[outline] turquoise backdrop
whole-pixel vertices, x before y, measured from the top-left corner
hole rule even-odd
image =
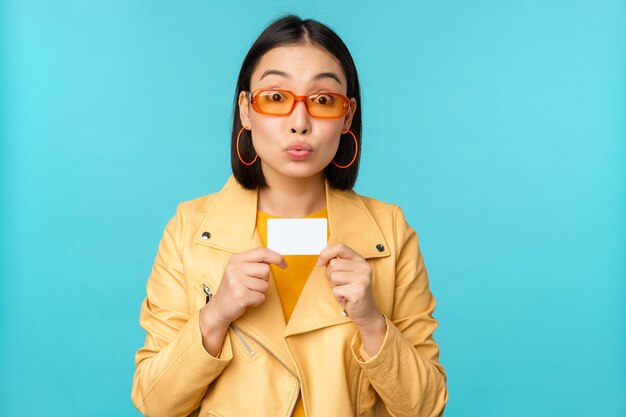
[[[364,118],[363,159],[357,192],[401,205],[420,237],[441,324],[435,335],[449,379],[449,401],[445,417],[626,416],[626,4],[623,0],[435,1],[378,2],[325,0],[276,2],[7,0],[0,4],[0,78],[1,272],[0,416],[139,416],[130,400],[134,353],[145,338],[137,317],[161,233],[178,202],[219,190],[229,173],[228,139],[234,88],[239,65],[253,40],[270,20],[288,12],[318,19],[333,27],[351,48],[361,76]]]

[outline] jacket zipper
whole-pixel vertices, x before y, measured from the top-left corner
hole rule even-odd
[[[244,347],[248,352],[250,356],[254,356],[256,352],[252,349],[252,348],[246,341],[243,337],[240,332],[235,326],[231,324],[230,326]],[[206,295],[206,299],[205,304],[208,304],[211,299],[213,295],[210,288],[205,284],[203,284],[203,290]]]
[[[203,284],[204,293],[206,294],[206,299],[205,304],[206,304],[210,301],[212,297],[212,293],[209,287],[205,284]]]
[[[248,337],[253,340],[271,355],[275,359],[296,379],[298,388],[298,394],[296,397],[296,399],[291,406],[288,415],[289,417],[292,416],[294,410],[297,403],[297,400],[300,394],[301,388],[299,379],[283,361],[279,358],[268,348],[256,338],[244,331],[239,328],[233,323],[231,323],[230,327],[244,346],[251,356],[256,355],[254,351],[251,347],[245,340],[242,335],[243,333]],[[206,304],[210,301],[213,295],[210,288],[205,284],[203,284],[203,289],[206,296]]]
[[[238,328],[231,323],[230,326],[231,328],[238,338],[248,352],[250,356],[254,356],[256,352],[254,351],[250,345],[246,342]]]
[[[242,330],[234,324],[232,322],[230,326],[235,333],[240,332],[245,335],[249,338],[253,340],[272,356],[275,359],[296,379],[298,388],[298,394],[295,401],[292,404],[289,411],[288,416],[292,416],[294,410],[297,403],[297,400],[300,394],[301,388],[299,379],[296,374],[293,373],[289,367],[268,348],[261,342],[256,338],[248,333]]]
[[[296,398],[296,399],[291,406],[289,411],[288,413],[288,417],[290,417],[292,416],[300,394],[300,384],[298,379],[298,392]]]

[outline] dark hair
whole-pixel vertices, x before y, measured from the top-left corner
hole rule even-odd
[[[350,129],[357,138],[358,148],[356,159],[350,167],[343,169],[337,167],[331,162],[325,169],[325,175],[332,187],[344,190],[352,189],[357,179],[361,150],[361,133],[362,129],[360,88],[355,64],[347,47],[334,31],[320,22],[310,19],[303,20],[295,15],[287,15],[271,23],[259,36],[249,50],[243,62],[239,74],[235,94],[232,131],[231,136],[231,164],[234,177],[244,188],[251,189],[267,186],[259,159],[252,165],[246,166],[238,159],[236,144],[238,134],[242,127],[240,118],[238,101],[240,92],[250,90],[251,75],[262,56],[270,49],[281,46],[308,43],[321,47],[338,60],[347,79],[347,96],[355,99],[357,104]],[[348,132],[341,140],[334,160],[341,165],[347,165],[354,156],[354,141]],[[244,130],[241,135],[239,146],[242,157],[245,161],[252,161],[255,157],[249,130]]]

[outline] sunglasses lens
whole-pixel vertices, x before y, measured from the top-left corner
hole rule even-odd
[[[260,113],[268,115],[289,115],[292,111],[296,97],[292,92],[284,90],[260,90],[254,93],[252,104],[254,109]],[[315,93],[308,96],[306,100],[306,105],[309,113],[312,117],[325,118],[339,118],[344,116],[349,110],[349,101],[344,95],[333,93]]]
[[[332,93],[317,93],[309,96],[308,95],[307,106],[311,116],[323,118],[338,118],[343,116],[348,112],[349,103],[345,97],[341,95]]]
[[[267,90],[265,91],[260,91],[257,95],[255,103],[259,111],[266,114],[275,115],[286,115],[290,113],[294,102],[294,96],[289,91]]]

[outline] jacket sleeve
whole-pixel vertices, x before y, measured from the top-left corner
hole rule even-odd
[[[396,208],[395,216],[396,244],[398,249],[396,263],[395,291],[392,316],[386,317],[387,330],[382,346],[374,356],[362,358],[360,333],[356,333],[352,342],[352,351],[355,359],[361,367],[365,376],[380,397],[391,416],[398,417],[410,416],[435,417],[443,414],[448,396],[445,371],[439,362],[439,349],[432,335],[438,325],[433,315],[436,302],[429,288],[428,276],[418,242],[416,232],[408,225],[400,208]]]
[[[190,316],[180,251],[183,232],[183,217],[179,206],[176,214],[167,225],[160,243],[153,267],[147,283],[147,296],[143,302],[140,314],[140,324],[146,331],[145,345],[138,350],[135,357],[136,370],[134,376],[131,398],[136,407],[146,416],[155,417],[163,416],[172,417],[188,415],[198,406],[209,385],[222,371],[232,358],[232,353],[229,336],[227,335],[219,358],[211,356],[203,347],[198,312]]]

